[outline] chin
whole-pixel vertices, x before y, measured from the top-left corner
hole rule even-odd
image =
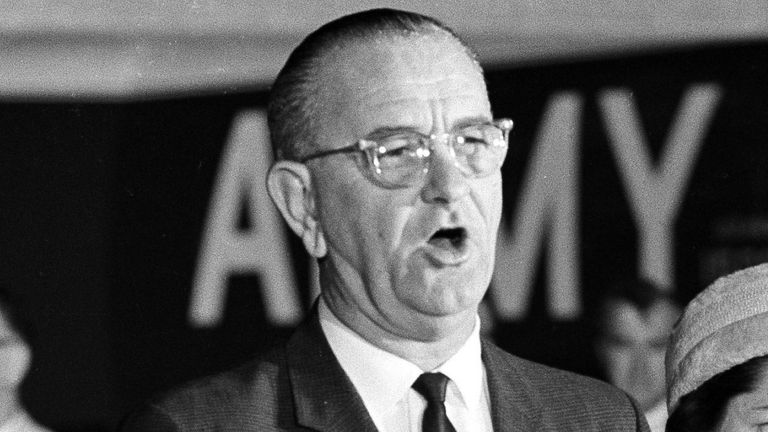
[[[393,286],[396,294],[404,303],[426,315],[438,317],[458,315],[469,311],[474,316],[490,284],[490,272],[475,263],[468,263],[464,266],[438,269],[411,266]]]
[[[450,336],[455,336],[460,333],[464,333],[464,329],[469,329],[473,328],[475,321],[475,313],[462,313],[468,310],[448,313],[444,309],[443,313],[432,313],[422,310],[420,316],[415,317],[411,329],[416,338],[422,341],[437,341]]]
[[[474,290],[460,289],[468,285],[455,285],[454,284],[433,286],[430,290],[430,294],[423,302],[423,312],[435,316],[441,316],[445,317],[458,316],[465,313],[469,313],[473,316],[477,311],[479,304],[482,299],[485,290]]]

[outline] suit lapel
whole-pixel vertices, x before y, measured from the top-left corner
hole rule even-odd
[[[533,397],[533,393],[529,387],[527,381],[521,376],[513,363],[514,358],[487,341],[483,339],[482,350],[483,361],[486,370],[491,406],[491,415],[494,432],[521,432],[537,430],[539,422],[538,418],[541,411],[540,403]]]
[[[296,410],[297,421],[300,425],[321,431],[360,432],[366,431],[375,432],[376,429],[361,399],[335,357],[321,329],[316,305],[306,320],[299,326],[287,345],[288,372]]]
[[[376,432],[376,428],[356,390],[336,359],[321,329],[316,305],[308,317],[298,328],[287,344],[286,351],[290,384],[296,409],[296,420],[301,426],[325,432]],[[538,429],[541,407],[528,383],[515,366],[513,357],[484,339],[482,345],[482,356],[486,371],[490,398],[492,423],[495,432],[525,432]]]

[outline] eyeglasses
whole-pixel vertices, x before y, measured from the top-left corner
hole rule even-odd
[[[437,143],[444,143],[448,148],[455,165],[466,177],[475,178],[488,176],[500,168],[505,158],[508,146],[509,134],[514,124],[511,119],[500,119],[493,122],[467,126],[450,133],[426,135],[417,132],[407,131],[359,140],[350,146],[320,152],[301,158],[299,162],[304,163],[310,160],[342,153],[361,152],[366,158],[357,158],[361,163],[365,162],[366,166],[359,165],[360,169],[369,179],[385,188],[399,188],[411,186],[421,183],[429,171],[431,156]]]

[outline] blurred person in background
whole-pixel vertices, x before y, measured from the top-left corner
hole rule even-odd
[[[36,422],[25,410],[20,400],[20,391],[22,382],[28,371],[31,363],[31,350],[28,344],[29,327],[25,322],[18,303],[7,291],[0,287],[0,432],[44,432],[49,431]]]
[[[653,432],[663,432],[667,418],[666,399],[666,389],[664,377],[664,358],[668,339],[675,322],[680,314],[680,309],[667,293],[650,281],[640,278],[624,280],[611,284],[599,300],[595,323],[595,350],[607,380],[614,385],[625,391],[636,400],[645,414]]]
[[[671,337],[666,359],[667,400],[670,414],[666,431],[671,432],[717,432],[768,431],[768,264],[762,264],[733,273],[719,279],[695,297],[687,306]]]

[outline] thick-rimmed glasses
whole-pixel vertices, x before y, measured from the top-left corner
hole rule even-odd
[[[508,146],[509,134],[514,124],[511,119],[500,119],[490,123],[484,123],[467,126],[450,133],[426,135],[418,132],[410,131],[399,132],[362,139],[351,145],[331,150],[323,151],[303,157],[299,162],[304,163],[310,160],[341,153],[361,152],[366,158],[358,158],[360,169],[370,179],[384,188],[398,188],[412,186],[421,183],[429,171],[431,156],[437,142],[446,144],[457,168],[467,177],[475,178],[488,176],[500,168],[505,158]]]

